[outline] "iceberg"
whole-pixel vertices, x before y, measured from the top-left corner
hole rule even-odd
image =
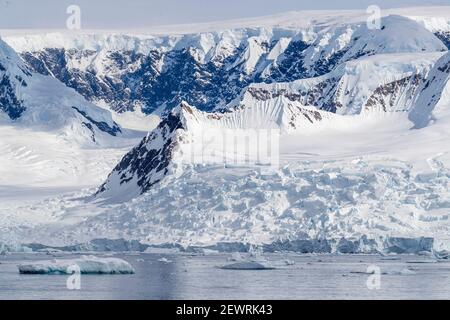
[[[78,259],[68,259],[41,261],[18,265],[18,267],[20,274],[70,274],[74,273],[73,270],[79,269],[81,274],[134,274],[135,272],[134,268],[125,260],[117,258],[100,258],[93,256],[83,256]],[[74,266],[79,268],[74,268]]]
[[[445,260],[449,259],[450,261],[450,252],[445,250],[441,250],[443,251],[434,251],[433,254],[434,257],[439,260]]]
[[[159,262],[166,263],[172,263],[172,261],[168,259],[163,257],[163,258],[158,259]]]
[[[268,266],[262,264],[257,262],[236,262],[238,263],[234,263],[222,266],[221,269],[230,270],[270,270],[275,269],[275,268]]]
[[[391,271],[381,273],[384,275],[415,275],[417,274],[416,271],[413,270],[408,268],[404,268],[399,271]]]

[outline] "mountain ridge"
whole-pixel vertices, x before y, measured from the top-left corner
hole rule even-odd
[[[327,74],[343,63],[363,57],[384,53],[438,52],[448,50],[443,42],[420,22],[400,16],[391,15],[383,18],[382,30],[368,30],[365,22],[333,24],[314,28],[285,29],[278,27],[266,27],[228,30],[198,34],[158,36],[102,35],[92,36],[82,35],[74,47],[70,44],[64,44],[64,40],[47,41],[41,36],[29,36],[44,44],[48,42],[49,46],[41,50],[27,49],[27,38],[9,38],[9,42],[19,48],[22,56],[36,72],[53,75],[68,86],[74,88],[88,100],[117,112],[123,112],[142,109],[144,113],[160,113],[176,106],[183,100],[205,111],[224,107],[238,96],[242,90],[253,83],[266,83],[283,82],[309,78]],[[406,29],[411,36],[404,37]]]

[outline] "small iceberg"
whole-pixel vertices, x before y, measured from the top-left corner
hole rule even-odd
[[[399,271],[392,271],[382,272],[383,275],[400,275],[405,276],[412,275],[416,275],[416,272],[413,270],[408,268],[404,268]]]
[[[404,268],[398,271],[394,270],[395,271],[387,271],[380,273],[383,275],[414,275],[417,273],[413,270],[408,268]],[[350,274],[359,274],[370,275],[375,274],[375,272],[361,271],[350,271]]]
[[[416,273],[415,271],[408,268],[405,268],[400,271],[400,275],[415,275]]]
[[[126,261],[118,258],[100,258],[93,256],[83,256],[78,259],[65,259],[46,261],[39,261],[26,264],[20,264],[18,267],[20,274],[73,274],[74,270],[78,270],[82,274],[134,274],[135,272],[134,268]]]
[[[268,266],[266,266],[260,263],[256,262],[238,262],[226,265],[225,265],[219,268],[226,270],[271,270],[275,269],[275,268]]]
[[[294,260],[286,259],[285,258],[284,263],[286,266],[290,266],[295,265],[295,261]]]
[[[437,251],[433,252],[433,255],[436,259],[441,260],[450,260],[450,252],[445,250],[441,250],[443,251]]]
[[[172,263],[172,261],[164,257],[157,260],[160,262],[164,263],[168,263],[166,264],[171,263]]]
[[[423,264],[435,263],[439,262],[436,260],[412,260],[410,261],[406,261],[407,264]]]
[[[51,248],[42,248],[44,249],[40,249],[35,252],[42,253],[50,254],[59,253],[63,253],[65,252],[59,249]]]

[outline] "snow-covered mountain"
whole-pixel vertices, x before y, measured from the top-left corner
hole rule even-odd
[[[142,108],[145,113],[177,106],[183,100],[205,112],[224,107],[238,96],[244,88],[253,83],[272,83],[293,81],[327,74],[343,63],[363,57],[386,53],[413,53],[446,51],[447,47],[437,36],[444,26],[436,27],[430,31],[422,20],[418,21],[399,15],[390,15],[383,18],[380,30],[369,30],[364,15],[354,22],[348,23],[341,21],[330,24],[312,23],[301,28],[293,28],[288,25],[277,27],[256,27],[190,34],[162,36],[124,35],[117,34],[103,35],[82,34],[78,35],[50,34],[7,37],[7,41],[18,51],[34,71],[47,75],[52,75],[76,90],[87,99],[120,112]]]
[[[11,57],[16,57],[15,52],[4,43],[0,41],[0,71],[1,83],[0,91],[1,89],[0,98],[0,110],[11,119],[15,119],[19,118],[26,108],[24,107],[19,95],[20,89],[28,85],[24,78],[31,75],[30,71],[18,60],[11,61]]]
[[[310,128],[322,121],[332,121],[334,114],[320,111],[312,107],[306,107],[299,103],[290,101],[283,97],[260,99],[250,93],[244,99],[239,107],[220,113],[207,113],[200,111],[184,102],[164,116],[159,126],[142,140],[140,144],[127,154],[117,166],[97,192],[97,196],[117,200],[130,199],[148,191],[152,187],[170,174],[182,173],[183,166],[210,163],[233,163],[235,155],[234,150],[236,142],[245,153],[245,138],[251,131],[275,129],[283,133],[290,133]],[[252,155],[249,151],[240,158],[250,157],[249,161],[257,162],[258,159],[251,159]],[[211,140],[212,136],[220,137],[217,141]],[[224,143],[229,145],[224,147]]]
[[[450,101],[446,95],[449,77],[448,62],[448,53],[428,53],[377,55],[342,64],[332,72],[324,76],[285,83],[250,85],[228,109],[213,113],[204,113],[185,103],[164,116],[158,128],[150,134],[119,163],[97,193],[101,197],[121,199],[130,198],[146,192],[165,177],[183,169],[181,164],[196,164],[191,160],[196,158],[198,164],[215,163],[217,159],[225,159],[226,155],[220,153],[212,159],[201,156],[193,157],[193,153],[197,155],[207,149],[221,150],[221,146],[205,145],[205,132],[214,127],[218,136],[227,136],[225,129],[236,130],[244,130],[277,128],[285,136],[300,134],[326,127],[331,128],[343,121],[351,121],[349,116],[368,115],[380,113],[399,113],[412,120],[411,127],[426,126],[431,118],[439,110],[434,110],[437,103],[447,106]]]
[[[221,104],[215,105],[216,113],[203,114],[186,102],[172,112],[167,112],[157,130],[150,134],[119,163],[97,194],[104,197],[124,199],[126,195],[133,197],[145,192],[179,168],[181,163],[192,163],[192,155],[212,146],[204,146],[205,139],[199,133],[210,127],[243,130],[277,128],[285,135],[306,132],[310,127],[319,128],[342,120],[337,114],[345,116],[385,112],[402,112],[411,119],[420,108],[419,113],[426,112],[421,101],[426,94],[423,90],[433,73],[436,64],[446,51],[441,41],[419,23],[401,16],[388,16],[383,19],[381,30],[369,30],[365,23],[328,26],[316,34],[313,43],[290,53],[286,47],[281,60],[265,67],[260,75],[271,77],[271,81],[250,84],[224,108]],[[285,82],[275,81],[272,75],[284,69],[283,78],[299,79]],[[287,59],[291,65],[302,65],[293,69],[280,67]],[[212,160],[196,157],[202,164]],[[238,65],[247,63],[244,58]],[[217,135],[226,136],[222,131]],[[182,149],[189,145],[188,151]],[[218,158],[227,158],[221,154]]]
[[[103,134],[116,125],[108,118],[100,122],[99,114],[108,114],[90,104],[81,109],[72,105],[73,99],[63,100],[67,96],[96,103],[107,109],[128,114],[154,112],[161,116],[161,122],[119,161],[102,171],[97,177],[109,175],[101,186],[91,184],[89,189],[20,206],[21,215],[6,215],[8,226],[31,225],[36,232],[28,233],[28,228],[16,228],[15,236],[34,243],[46,235],[48,243],[62,245],[102,238],[123,238],[151,243],[180,243],[184,245],[210,245],[220,242],[267,244],[289,241],[319,241],[333,239],[340,243],[352,238],[362,249],[391,246],[391,238],[414,239],[432,238],[450,250],[449,232],[450,140],[450,60],[448,50],[450,35],[450,8],[385,10],[380,29],[368,29],[365,15],[358,12],[325,12],[291,13],[213,29],[206,26],[193,27],[184,32],[132,33],[62,33],[10,35],[5,39],[24,59],[8,77],[3,96],[8,103],[1,111],[10,123],[45,123],[44,117],[31,116],[48,109],[37,102],[52,96],[52,101],[68,101],[68,118],[76,129],[80,119],[86,119]],[[278,146],[256,145],[265,152],[276,150],[278,164],[272,167],[253,154],[246,138],[262,133],[276,133]],[[58,91],[46,84],[47,92],[36,84],[54,78]],[[21,93],[27,100],[14,93],[21,87],[41,89]],[[251,164],[234,163],[237,156]],[[45,221],[39,219],[36,212],[44,212]],[[11,228],[0,226],[5,235]],[[40,96],[35,91],[46,93]]]
[[[259,95],[261,99],[272,98],[282,96],[291,101],[295,101],[307,105],[315,106],[322,110],[340,114],[358,114],[370,110],[395,111],[408,111],[414,103],[418,88],[436,62],[445,53],[439,52],[431,53],[401,53],[372,55],[343,63],[338,66],[332,71],[322,76],[288,82],[264,84],[252,84],[243,92],[249,92],[254,95]]]
[[[0,39],[0,119],[2,124],[8,124],[29,129],[52,131],[58,134],[67,136],[66,139],[83,143],[94,143],[98,140],[116,136],[121,133],[121,129],[112,119],[110,112],[102,109],[87,101],[74,90],[67,87],[53,77],[41,75],[33,72],[17,54],[4,42]]]
[[[115,163],[129,150],[130,146],[138,142],[146,134],[124,129],[113,120],[111,112],[93,104],[54,77],[42,75],[31,70],[15,51],[0,39],[0,137],[0,193],[9,194],[27,193],[23,188],[32,190],[39,187],[56,189],[83,185],[100,184]],[[16,187],[23,191],[17,191]]]

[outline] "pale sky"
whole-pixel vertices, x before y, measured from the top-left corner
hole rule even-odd
[[[325,9],[364,9],[373,4],[378,5],[383,9],[406,6],[449,5],[449,0],[325,0],[177,0],[32,0],[0,0],[0,29],[35,28],[42,29],[65,28],[67,16],[66,10],[69,5],[74,4],[81,7],[83,29],[107,29],[138,28],[161,25],[180,24],[204,22],[269,15],[289,11]]]

